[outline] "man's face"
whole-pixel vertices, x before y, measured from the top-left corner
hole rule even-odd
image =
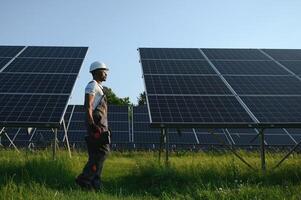
[[[107,76],[107,72],[109,71],[105,70],[98,70],[97,74],[98,72],[98,76],[100,80],[101,81],[106,81]]]

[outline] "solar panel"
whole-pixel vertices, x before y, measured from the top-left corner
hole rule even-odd
[[[290,70],[294,73],[300,76],[301,74],[301,60],[297,61],[280,61],[280,63],[286,67],[286,68]]]
[[[154,127],[159,127],[163,125],[166,127],[222,127],[226,128],[251,127],[272,127],[277,126],[292,127],[301,126],[301,107],[297,104],[300,102],[301,92],[300,78],[285,69],[287,63],[283,63],[284,67],[274,60],[288,60],[294,64],[295,69],[291,69],[295,72],[298,68],[296,63],[301,50],[268,50],[248,49],[185,49],[143,48],[139,49],[145,84],[147,97],[147,101],[151,118],[150,121]],[[204,61],[209,62],[201,66],[212,68],[216,74],[207,69],[203,72],[198,69],[199,64],[191,64],[191,61]],[[185,71],[185,63],[190,67]],[[197,58],[198,52],[200,56],[198,60],[192,60]],[[179,68],[184,68],[183,73],[180,72]],[[272,56],[275,59],[271,59],[268,55]],[[172,65],[176,66],[174,71]],[[189,72],[201,72],[199,73],[191,73]]]
[[[12,59],[10,58],[0,58],[0,70]]]
[[[221,133],[217,133],[214,135],[213,135],[209,133],[200,133],[202,134],[197,134],[198,139],[200,144],[203,145],[224,145],[219,141],[222,140],[225,144],[229,144],[229,143],[225,135],[226,134]],[[219,139],[219,140],[216,138],[217,136]]]
[[[270,60],[269,58],[256,49],[208,49],[204,48],[200,49],[205,53],[208,58],[212,60],[218,60],[222,59],[229,60]]]
[[[0,46],[0,57],[13,57],[17,55],[24,47],[25,46]]]
[[[77,75],[63,74],[30,74],[8,73],[0,73],[0,82],[2,83],[0,86],[0,93],[12,93],[16,94],[21,93],[36,94],[34,93],[56,94],[65,94],[69,95],[70,91],[72,91],[73,86],[76,79]]]
[[[165,75],[144,75],[145,82],[148,95],[155,94],[153,95],[164,94],[231,94],[230,90],[226,86],[218,76],[185,76],[181,75],[177,76]]]
[[[0,126],[46,127],[58,128],[62,120],[62,117],[66,109],[68,100],[87,50],[87,47],[39,47],[35,46],[25,47],[12,47],[0,46],[0,55],[9,56],[18,56],[11,59],[9,64],[0,74],[0,82],[2,83],[0,87]],[[65,58],[71,58],[77,61],[74,62]],[[69,66],[72,70],[66,70]],[[42,62],[41,56],[44,60]]]
[[[226,125],[233,123],[252,123],[252,119],[250,117],[243,108],[233,96],[148,96],[150,111],[152,118],[152,123],[171,123],[180,124],[185,127],[185,123],[193,125],[194,124],[202,124],[207,125],[211,123],[214,124],[218,123]]]
[[[160,143],[160,129],[154,128],[150,128],[149,120],[149,116],[147,112],[147,108],[145,104],[140,106],[134,106],[133,109],[133,118],[132,116],[133,124],[133,141],[135,144],[139,143],[158,144]]]
[[[12,124],[16,124],[20,126],[43,126],[46,124],[50,126],[54,126],[59,123],[68,100],[70,96],[64,95],[48,95],[12,94],[0,94],[0,125],[4,126]]]
[[[79,71],[83,61],[82,59],[56,59],[42,58],[44,59],[38,58],[33,59],[31,58],[17,58],[3,71],[6,72],[18,72],[39,73],[60,73],[69,74],[73,73],[77,74]]]
[[[108,108],[108,116],[109,126],[112,130],[113,134],[112,135],[112,142],[113,144],[120,143],[129,143],[129,123],[128,110],[128,106],[109,105]],[[84,106],[80,105],[76,105],[74,109],[74,110],[68,130],[68,133],[71,138],[69,138],[72,143],[79,142],[84,142],[84,136],[86,135],[85,112]]]
[[[236,93],[240,95],[249,94],[259,95],[263,94],[270,95],[296,95],[296,94],[300,95],[301,93],[301,81],[296,78],[297,77],[289,76],[224,76],[227,81],[232,87],[236,92]]]
[[[204,59],[204,57],[200,54],[198,49],[194,48],[139,48],[140,56],[145,59],[158,59],[162,60],[167,59]]]
[[[270,55],[272,57],[276,60],[301,60],[301,50],[299,49],[263,49],[263,51]]]
[[[148,114],[146,105],[142,105],[138,106],[134,106],[133,109],[133,129],[134,141],[132,141],[136,144],[138,143],[153,144],[159,144],[160,142],[160,129],[156,128],[151,128],[149,122],[149,116]],[[180,129],[182,130],[177,131],[176,129],[169,129],[168,132],[169,138],[169,142],[171,145],[186,144],[197,144],[197,142],[196,137],[192,129]]]
[[[23,51],[19,57],[41,58],[77,58],[81,59],[84,58],[88,49],[87,47],[54,47],[56,46],[51,47],[37,46],[32,47],[30,46]]]
[[[243,61],[231,60],[215,61],[211,61],[221,74],[242,75],[289,75],[289,73],[284,69],[274,62],[272,61]]]
[[[295,144],[293,140],[287,135],[278,135],[266,134],[265,136],[265,140],[267,144],[267,145],[274,146],[272,145],[277,146],[282,146],[280,145],[287,146],[291,146]]]
[[[254,114],[261,123],[274,124],[279,124],[285,126],[285,124],[295,124],[293,123],[299,124],[301,121],[301,106],[300,104],[301,100],[301,96],[241,96],[242,99]]]
[[[216,73],[212,68],[207,61],[203,60],[141,60],[142,64],[144,67],[144,74],[196,74],[216,74]]]

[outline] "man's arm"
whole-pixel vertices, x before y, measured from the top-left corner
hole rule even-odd
[[[94,125],[95,123],[93,117],[93,104],[95,96],[94,95],[86,94],[85,95],[85,106],[86,114],[89,126],[90,125]]]

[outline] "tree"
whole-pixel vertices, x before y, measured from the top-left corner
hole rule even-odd
[[[105,86],[104,87],[104,92],[107,98],[108,102],[108,104],[119,105],[130,105],[131,103],[129,99],[129,97],[121,98],[117,97],[117,96],[112,90],[112,89]]]
[[[141,93],[140,94],[138,98],[137,97],[138,105],[142,105],[146,104],[146,95],[145,91]]]

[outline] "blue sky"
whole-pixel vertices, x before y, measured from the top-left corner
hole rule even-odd
[[[0,0],[0,45],[52,45],[75,46],[88,46],[89,50],[81,70],[72,95],[71,104],[83,104],[84,88],[91,78],[88,69],[91,62],[98,60],[106,63],[110,69],[108,80],[103,84],[111,88],[120,97],[129,97],[134,104],[138,96],[144,89],[142,74],[137,51],[137,47],[176,47],[258,48],[301,48],[301,28],[300,24],[301,14],[301,0],[212,0],[208,1],[196,0],[150,0],[83,0],[28,0],[24,1],[10,0]]]

